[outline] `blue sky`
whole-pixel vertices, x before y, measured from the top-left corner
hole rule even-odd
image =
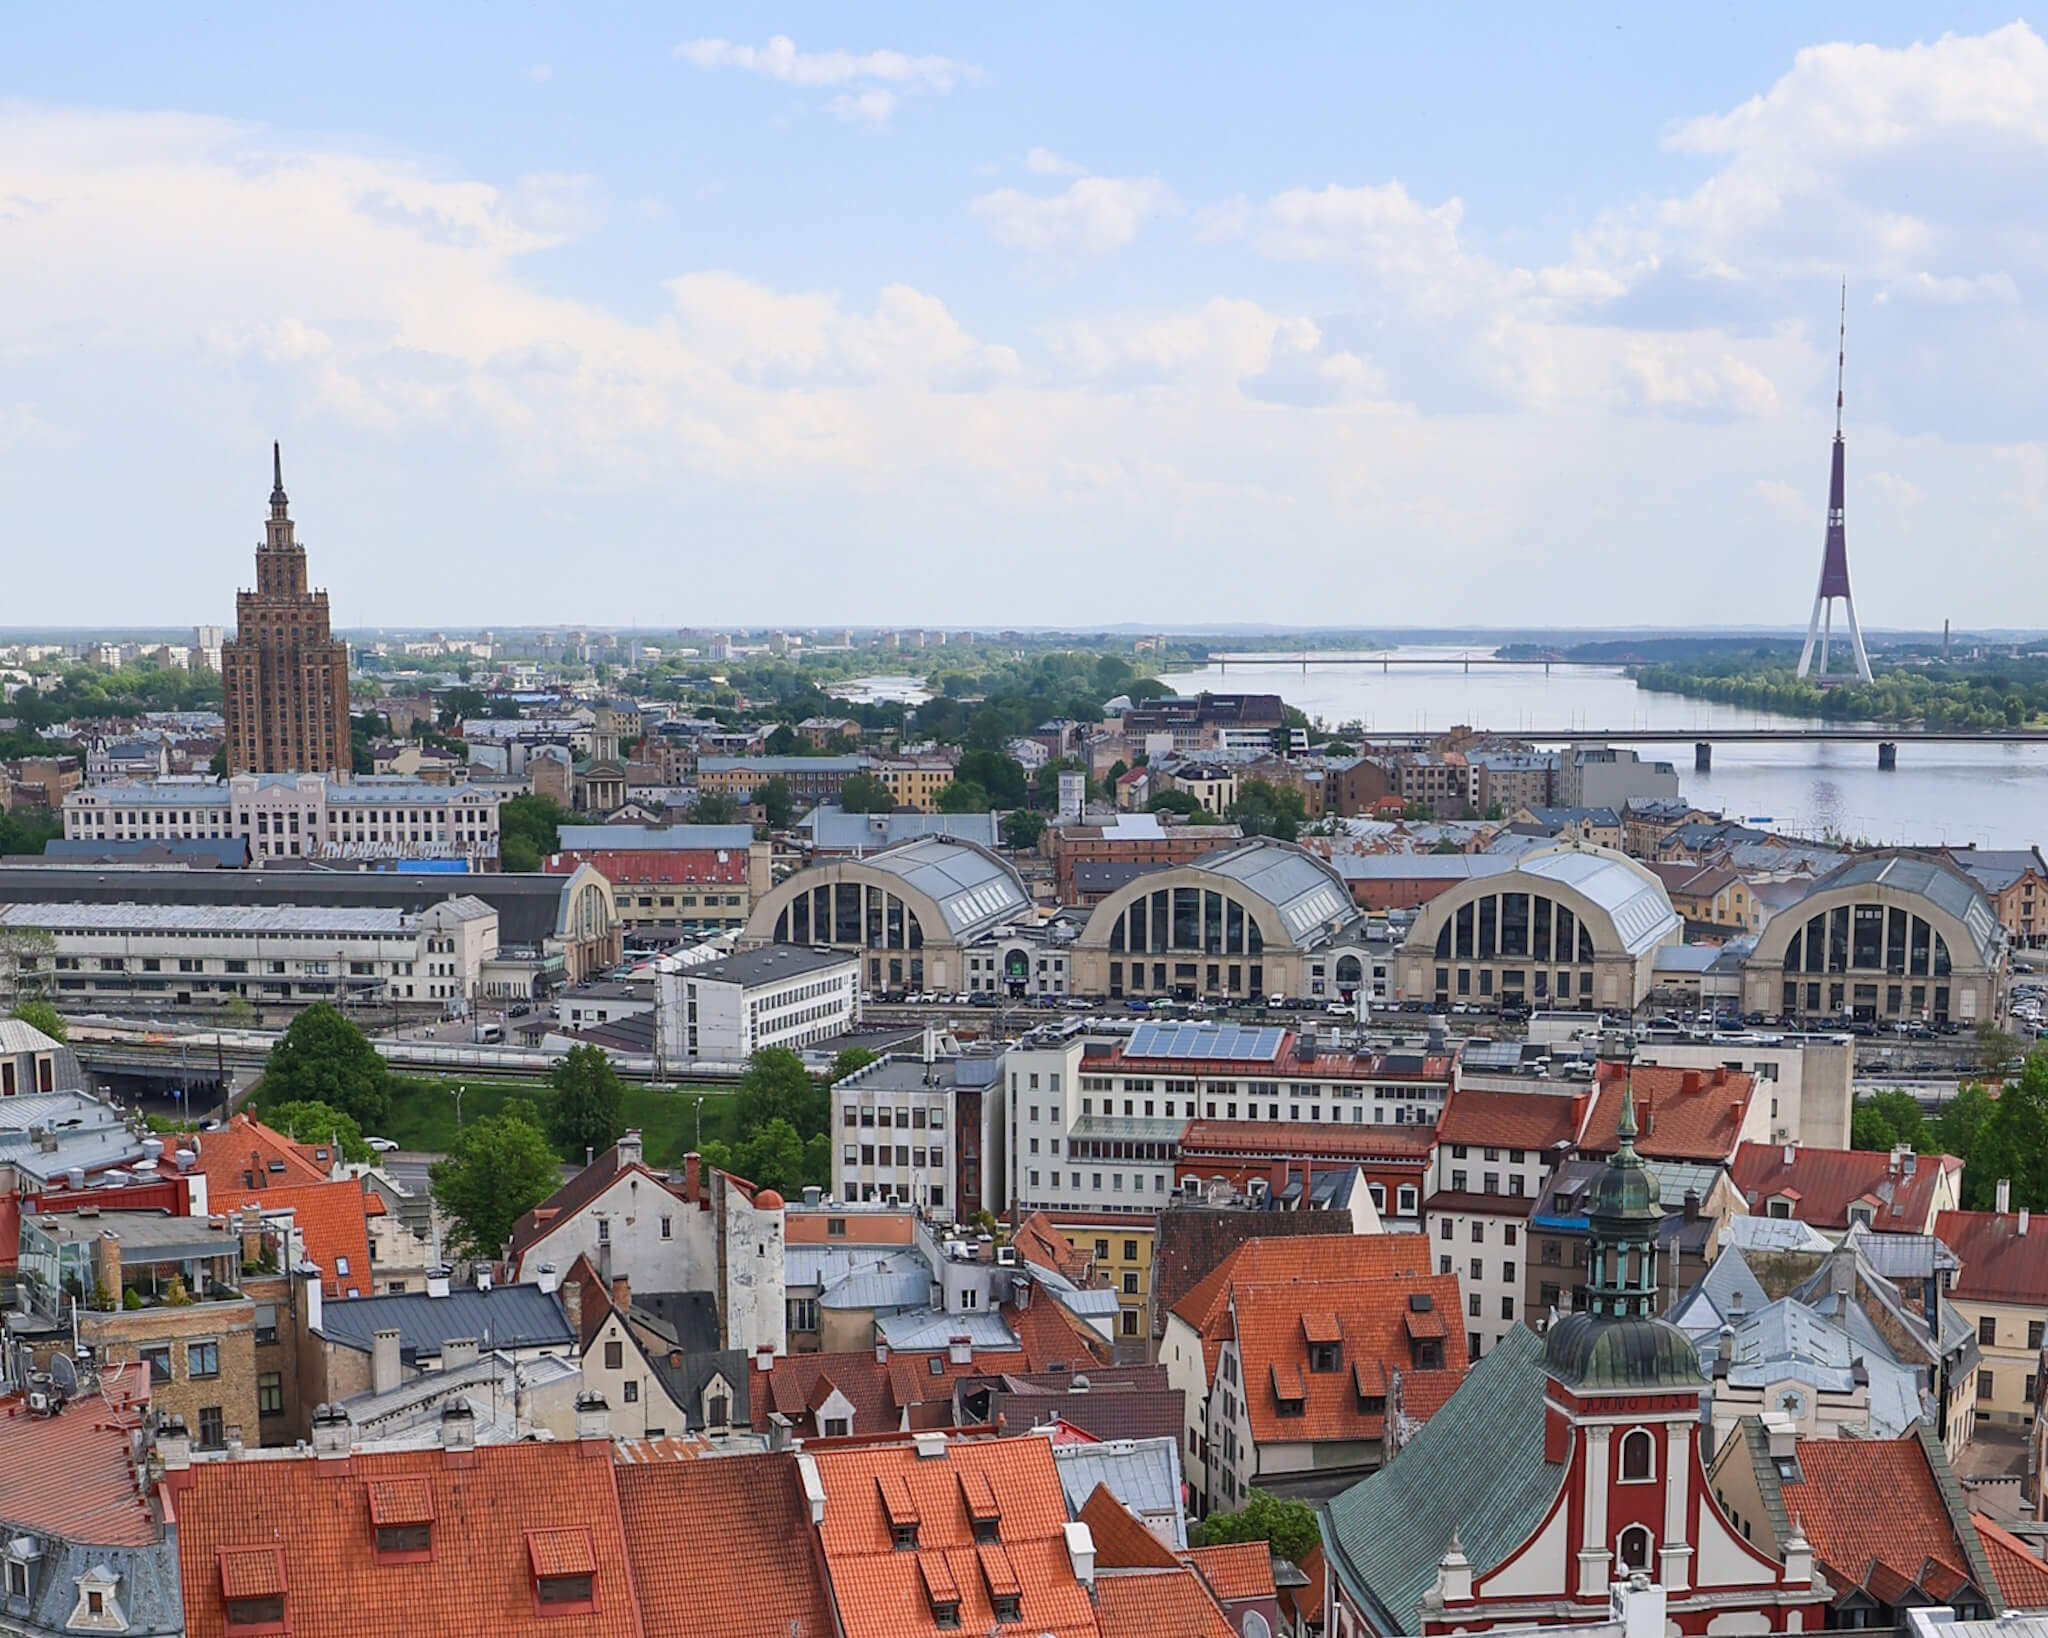
[[[50,8],[13,17],[0,83],[0,625],[221,619],[259,531],[268,439],[283,438],[295,509],[341,623],[1089,623],[1255,619],[1344,624],[1802,620],[1819,554],[1832,393],[1834,282],[1850,277],[1851,548],[1865,624],[2015,623],[2048,592],[2039,201],[2048,178],[2048,47],[2030,25],[1986,8],[1817,7],[1432,9],[1156,7],[690,8],[378,7]],[[1930,554],[1964,571],[1927,584]]]

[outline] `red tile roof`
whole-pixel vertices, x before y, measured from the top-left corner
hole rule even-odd
[[[1972,1520],[1992,1571],[1999,1595],[2010,1609],[2037,1610],[2048,1608],[2048,1565],[2022,1541],[1982,1514],[1973,1514]]]
[[[1099,1575],[1097,1583],[1096,1612],[1102,1638],[1239,1638],[1222,1610],[1196,1573],[1177,1565],[1170,1569],[1152,1569]]]
[[[2021,1234],[2019,1213],[1956,1211],[1940,1212],[1935,1229],[1936,1235],[1957,1254],[1962,1266],[1949,1295],[1957,1299],[2017,1304],[2035,1307],[2048,1305],[2048,1220],[2030,1220],[2028,1233]]]
[[[354,1178],[338,1181],[246,1191],[228,1187],[209,1193],[209,1210],[232,1213],[250,1205],[267,1214],[289,1211],[303,1241],[306,1256],[321,1268],[323,1293],[331,1298],[373,1295],[365,1197],[361,1183]]]
[[[1732,1162],[1756,1085],[1750,1074],[1721,1067],[1708,1070],[1601,1062],[1596,1073],[1598,1097],[1579,1142],[1588,1154],[1608,1154],[1617,1149],[1619,1117],[1626,1087],[1633,1085],[1638,1126],[1637,1151],[1650,1159]]]
[[[1226,1544],[1189,1549],[1181,1555],[1183,1561],[1196,1569],[1217,1599],[1225,1603],[1275,1598],[1276,1594],[1270,1548],[1264,1541]]]
[[[1804,1532],[1826,1577],[1839,1593],[1853,1587],[1869,1587],[1885,1604],[1895,1601],[1885,1590],[1899,1591],[1919,1581],[1931,1560],[1944,1593],[1971,1577],[1970,1558],[1948,1514],[1926,1447],[1913,1432],[1894,1440],[1802,1439],[1795,1444],[1798,1479],[1780,1478],[1785,1511]]]
[[[1098,1483],[1076,1515],[1079,1521],[1088,1525],[1095,1545],[1097,1570],[1175,1567],[1178,1561],[1173,1553],[1103,1483]]]
[[[831,1635],[831,1608],[794,1453],[772,1452],[758,1456],[726,1456],[712,1462],[660,1462],[618,1470],[618,1496],[647,1634],[690,1634],[690,1638],[785,1638],[788,1633]]]
[[[824,1517],[819,1531],[845,1638],[902,1638],[938,1632],[929,1594],[941,1563],[959,1597],[959,1628],[968,1634],[995,1629],[990,1593],[1012,1583],[1021,1594],[1020,1631],[1062,1638],[1096,1638],[1099,1630],[1088,1595],[1074,1577],[1065,1541],[1066,1507],[1049,1445],[1040,1439],[948,1441],[940,1455],[928,1456],[904,1443],[817,1449],[814,1458],[825,1495]],[[963,1471],[985,1477],[1000,1509],[1000,1546],[977,1546],[958,1483]],[[917,1551],[897,1551],[880,1498],[880,1479],[898,1479],[917,1516]]]
[[[1445,1345],[1439,1370],[1415,1367],[1410,1319],[1428,1320],[1434,1336],[1462,1307],[1456,1276],[1432,1273],[1433,1244],[1418,1234],[1248,1241],[1184,1297],[1173,1313],[1203,1336],[1206,1380],[1213,1380],[1222,1344],[1233,1336],[1238,1345],[1248,1418],[1258,1443],[1379,1439],[1385,1416],[1361,1409],[1361,1397],[1383,1397],[1393,1372],[1402,1372],[1406,1414],[1423,1421],[1444,1403],[1464,1376],[1464,1351]],[[1333,1321],[1343,1336],[1336,1370],[1312,1372],[1304,1317]],[[1275,1381],[1299,1387],[1300,1413],[1281,1416]]]
[[[226,1194],[327,1182],[338,1156],[323,1146],[301,1145],[246,1114],[237,1114],[220,1130],[198,1134],[198,1164],[192,1169],[208,1179],[208,1204],[217,1209]]]
[[[168,1488],[179,1532],[185,1613],[189,1638],[226,1638],[220,1554],[273,1551],[282,1557],[286,1619],[297,1638],[431,1629],[556,1638],[640,1638],[641,1630],[609,1450],[569,1441],[481,1447],[460,1457],[438,1450],[354,1454],[346,1463],[303,1458],[264,1462],[199,1464],[172,1477]],[[434,1517],[430,1559],[399,1564],[376,1562],[370,1499],[373,1486],[422,1480]],[[538,1612],[535,1566],[571,1573],[585,1567],[593,1574],[594,1608]]]
[[[145,1368],[134,1367],[109,1376],[106,1401],[90,1400],[54,1417],[31,1416],[18,1396],[0,1399],[0,1516],[12,1530],[27,1529],[95,1546],[149,1546],[159,1539],[159,1530],[134,1477],[130,1437],[148,1411],[149,1385]]]
[[[1590,1101],[1583,1093],[1571,1096],[1560,1092],[1507,1092],[1460,1088],[1449,1095],[1437,1124],[1436,1141],[1538,1151],[1546,1151],[1575,1141]]]
[[[1210,1275],[1232,1251],[1250,1239],[1352,1234],[1354,1230],[1349,1214],[1319,1209],[1272,1212],[1176,1203],[1159,1214],[1151,1270],[1153,1336],[1163,1336],[1167,1316],[1196,1284]]]
[[[1962,1161],[1947,1155],[1916,1155],[1910,1173],[1887,1152],[1819,1149],[1747,1141],[1739,1145],[1730,1174],[1753,1216],[1767,1216],[1768,1201],[1783,1194],[1793,1199],[1792,1216],[1817,1228],[1847,1230],[1849,1206],[1861,1202],[1871,1207],[1871,1227],[1877,1231],[1927,1233],[1939,1198],[1957,1198]]]
[[[591,865],[616,886],[670,885],[744,885],[747,879],[748,855],[746,849],[693,849],[647,850],[580,849],[565,845],[562,851],[543,860],[543,873],[570,876],[583,862]]]
[[[1092,1268],[1092,1257],[1059,1228],[1045,1212],[1037,1211],[1024,1219],[1013,1233],[1012,1242],[1022,1260],[1057,1272],[1077,1284],[1082,1284],[1089,1278]]]

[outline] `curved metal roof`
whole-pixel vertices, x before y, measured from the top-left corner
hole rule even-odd
[[[1963,871],[1922,854],[1881,853],[1857,857],[1816,882],[1806,898],[1843,888],[1879,887],[1923,897],[1961,922],[1970,933],[1980,965],[1994,965],[2002,940],[2001,928],[1983,892]],[[1802,899],[1781,913],[1798,920]]]
[[[1248,892],[1272,905],[1296,944],[1317,943],[1320,928],[1354,918],[1357,913],[1341,877],[1328,863],[1295,846],[1263,837],[1231,849],[1201,857],[1185,868],[1229,878]]]
[[[938,905],[948,931],[957,940],[1029,911],[1031,900],[1014,868],[977,845],[945,836],[927,836],[865,857],[862,866],[898,877],[906,887],[926,895]]]
[[[1649,871],[1610,850],[1565,847],[1521,857],[1511,874],[1532,877],[1566,886],[1606,911],[1625,950],[1634,956],[1663,942],[1682,925],[1661,882]],[[1498,878],[1492,885],[1507,885]]]

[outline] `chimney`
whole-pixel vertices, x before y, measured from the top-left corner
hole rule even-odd
[[[600,1392],[584,1392],[577,1396],[575,1402],[575,1436],[578,1441],[608,1441],[610,1437],[609,1409],[607,1401]]]
[[[537,1272],[536,1285],[545,1294],[553,1294],[560,1288],[560,1279],[557,1267],[551,1262],[541,1264]]]
[[[1019,1311],[1028,1310],[1031,1305],[1033,1281],[1023,1274],[1016,1274],[1011,1277],[1012,1302]]]
[[[800,1478],[809,1510],[811,1523],[814,1528],[822,1525],[826,1507],[826,1493],[813,1456],[800,1452],[796,1459]],[[771,1425],[779,1423],[786,1443],[788,1420],[777,1413],[771,1417]]]
[[[618,1165],[621,1169],[642,1163],[644,1154],[643,1135],[641,1129],[628,1129],[616,1144]]]
[[[770,1450],[780,1452],[788,1449],[791,1441],[792,1424],[789,1418],[781,1412],[771,1412],[769,1418],[769,1431],[768,1438]]]
[[[2023,1207],[2018,1211],[2017,1232],[2019,1236],[2024,1237],[2028,1233],[2030,1217],[2029,1208]]]
[[[396,1328],[384,1328],[373,1332],[372,1365],[372,1392],[379,1394],[389,1393],[399,1386],[401,1375],[400,1331]]]
[[[459,1396],[446,1401],[441,1411],[439,1432],[442,1448],[449,1451],[466,1451],[475,1449],[476,1431],[474,1411],[465,1399]]]
[[[613,1307],[623,1316],[630,1310],[630,1290],[629,1277],[622,1274],[613,1276],[610,1286],[610,1299]]]
[[[492,1289],[493,1279],[492,1270],[488,1264],[481,1264],[474,1269],[473,1279],[474,1287],[480,1293],[486,1294]]]
[[[692,1204],[700,1203],[701,1165],[701,1157],[693,1152],[685,1155],[684,1176],[684,1198]]]
[[[324,1461],[348,1458],[352,1447],[353,1427],[348,1411],[339,1403],[327,1402],[316,1408],[311,1423],[311,1440],[316,1457]]]
[[[180,1471],[189,1468],[191,1459],[191,1443],[187,1426],[182,1417],[170,1416],[159,1425],[156,1435],[156,1447],[164,1472]]]
[[[755,1366],[757,1373],[770,1373],[774,1369],[775,1351],[772,1344],[764,1343],[757,1346],[755,1353]]]
[[[889,1357],[889,1346],[885,1337],[878,1334],[875,1341],[875,1358],[877,1363],[886,1365]]]
[[[1077,1582],[1092,1595],[1096,1577],[1095,1570],[1096,1551],[1089,1525],[1079,1520],[1071,1520],[1064,1525],[1065,1541],[1073,1574]]]
[[[447,1298],[450,1293],[451,1271],[447,1265],[443,1264],[430,1269],[427,1276],[427,1293],[430,1298]]]
[[[307,1331],[317,1333],[322,1330],[324,1293],[321,1268],[311,1261],[301,1261],[294,1269],[295,1279],[299,1282],[302,1310],[305,1314]]]
[[[1792,1143],[1788,1142],[1783,1145],[1781,1153],[1781,1162],[1786,1167],[1791,1167],[1796,1164],[1797,1146]]]
[[[1734,1338],[1734,1327],[1725,1320],[1718,1333],[1716,1358],[1724,1364],[1732,1362]]]
[[[475,1364],[480,1359],[480,1344],[477,1338],[444,1339],[441,1351],[441,1365],[443,1372],[465,1368]]]
[[[564,1280],[558,1290],[571,1329],[579,1338],[582,1333],[581,1317],[582,1311],[583,1282],[579,1279]]]
[[[2010,1179],[2002,1178],[1997,1181],[1995,1193],[1995,1210],[2000,1216],[2010,1211]]]
[[[122,1287],[122,1260],[119,1234],[112,1229],[102,1229],[93,1243],[93,1275],[95,1286],[104,1288],[118,1305]]]
[[[968,1365],[972,1359],[972,1346],[970,1337],[963,1335],[957,1335],[949,1338],[948,1351],[949,1361],[956,1365]]]
[[[1701,1197],[1696,1189],[1688,1189],[1685,1194],[1683,1204],[1683,1214],[1685,1222],[1692,1223],[1700,1220],[1702,1208]]]
[[[931,1460],[944,1459],[947,1454],[947,1434],[943,1431],[920,1431],[912,1433],[912,1441],[917,1460]]]
[[[245,1457],[246,1450],[241,1427],[236,1424],[225,1429],[226,1437],[225,1447],[227,1456],[230,1461],[240,1461]]]

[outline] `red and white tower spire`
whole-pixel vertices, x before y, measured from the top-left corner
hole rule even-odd
[[[1838,353],[1837,429],[1833,445],[1828,520],[1819,582],[1797,674],[1803,678],[1811,673],[1825,680],[1828,673],[1832,638],[1833,603],[1839,599],[1844,609],[1856,675],[1865,683],[1873,680],[1850,588],[1844,515],[1845,489],[1845,445],[1842,427],[1846,324],[1846,285],[1844,281]],[[1818,669],[1814,669],[1816,642],[1819,649]]]

